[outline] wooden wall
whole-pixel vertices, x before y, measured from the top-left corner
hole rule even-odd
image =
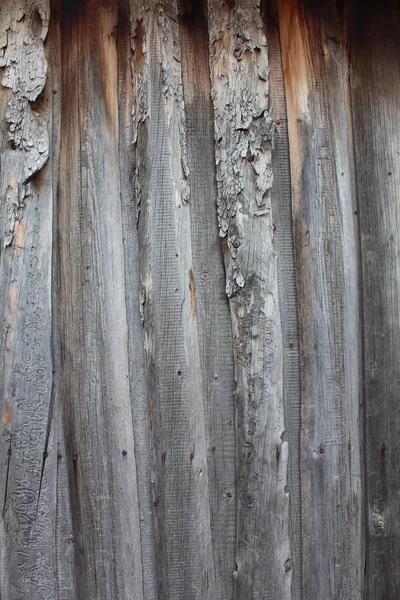
[[[0,0],[0,386],[0,600],[396,600],[400,595],[400,363],[398,359],[400,328],[400,8],[397,1],[326,0]]]

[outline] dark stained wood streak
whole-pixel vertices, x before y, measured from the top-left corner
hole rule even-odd
[[[197,320],[191,296],[191,272],[197,277],[193,264],[191,237],[191,191],[189,187],[184,103],[182,87],[181,58],[177,8],[175,2],[144,3],[138,0],[134,5],[134,40],[133,77],[135,108],[136,173],[135,192],[138,206],[142,313],[148,393],[155,547],[158,579],[158,599],[205,600],[215,598],[215,574],[211,533],[204,400]]]
[[[278,1],[279,19],[288,112],[290,152],[293,193],[293,211],[300,332],[302,399],[301,466],[303,597],[354,600],[363,598],[362,480],[360,450],[360,369],[361,361],[358,234],[353,175],[351,124],[348,102],[348,78],[347,57],[341,42],[336,2],[324,2]]]
[[[52,489],[56,502],[54,518],[55,537],[54,542],[54,572],[56,592],[55,596],[57,600],[75,600],[77,596],[74,557],[74,544],[69,485],[64,434],[64,424],[61,388],[61,353],[59,323],[59,247],[58,224],[58,195],[61,123],[61,75],[62,71],[61,54],[61,0],[51,0],[51,24],[47,41],[49,68],[49,81],[52,100],[51,107],[51,139],[50,156],[52,172],[52,204],[53,208],[52,223],[52,291],[51,295],[53,376],[52,385],[52,422],[51,433],[55,438],[52,457],[56,463],[56,473],[53,474]]]
[[[398,352],[400,331],[399,312],[400,306],[398,278],[399,274],[400,178],[400,9],[398,1],[388,1],[381,5],[353,0],[349,5],[349,31],[351,66],[351,90],[356,158],[356,168],[361,241],[364,337],[365,423],[365,471],[366,531],[367,545],[365,575],[365,598],[369,600],[381,600],[398,597],[400,586],[400,565],[397,559],[400,551],[400,507],[399,503],[400,483],[399,461],[400,447],[400,416],[399,397],[400,375]]]
[[[208,55],[208,38],[206,8],[201,2],[180,2],[180,31],[182,62],[182,72],[187,134],[187,147],[189,172],[191,237],[193,270],[190,276],[191,289],[194,297],[192,305],[196,310],[202,379],[206,433],[212,545],[215,570],[215,598],[219,600],[232,600],[235,568],[236,524],[237,499],[235,411],[233,389],[233,355],[232,332],[228,302],[225,292],[225,275],[217,219],[217,191],[214,152],[213,113]]]
[[[237,447],[237,472],[238,506],[235,583],[235,599],[278,598],[285,600],[291,598],[291,556],[289,536],[289,496],[287,488],[288,448],[284,425],[282,332],[278,293],[277,258],[273,246],[273,224],[271,210],[272,162],[274,123],[269,110],[269,78],[267,45],[258,4],[244,0],[236,2],[234,10],[217,0],[208,0],[209,41],[218,193],[217,200],[220,236],[225,239],[226,291],[230,301],[234,346]]]
[[[83,3],[62,2],[62,112],[59,197],[60,265],[60,331],[62,355],[62,389],[66,436],[66,458],[69,470],[78,600],[90,598],[121,598],[144,599],[140,523],[129,367],[125,281],[119,167],[118,68],[117,37],[118,5],[116,0],[97,2],[89,0]]]

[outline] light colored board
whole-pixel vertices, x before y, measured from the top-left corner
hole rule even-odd
[[[270,102],[275,122],[274,149],[272,157],[273,185],[271,189],[271,208],[273,224],[273,246],[277,256],[278,266],[278,286],[283,346],[283,383],[286,436],[289,446],[289,479],[291,551],[293,573],[292,580],[292,600],[299,600],[301,595],[302,563],[301,559],[302,545],[300,470],[301,389],[297,297],[293,233],[292,201],[287,112],[277,9],[275,0],[266,0],[262,5],[262,12],[267,35],[270,72]]]
[[[288,444],[285,438],[283,394],[283,358],[282,335],[278,293],[277,260],[273,245],[273,226],[271,210],[272,162],[274,123],[269,111],[269,78],[267,44],[257,3],[244,1],[223,3],[212,0],[208,2],[208,22],[217,173],[219,227],[225,250],[226,290],[230,303],[234,343],[237,445],[238,513],[235,583],[235,598],[287,599],[291,597],[291,558],[289,538],[289,501],[287,487]]]
[[[196,314],[204,403],[210,500],[211,531],[215,572],[216,598],[222,600],[232,600],[235,564],[237,494],[236,489],[236,446],[235,409],[233,391],[233,355],[232,332],[228,301],[225,291],[225,279],[221,243],[218,233],[217,212],[217,193],[214,148],[213,116],[208,51],[207,19],[205,3],[180,2],[180,27],[183,85],[187,135],[187,150],[189,171],[191,236],[193,272],[193,289],[196,300]]]
[[[140,537],[142,564],[143,597],[147,600],[156,600],[157,590],[155,554],[152,521],[152,504],[150,487],[149,434],[146,377],[140,308],[139,247],[137,224],[137,209],[134,190],[135,160],[132,111],[133,106],[132,67],[131,63],[133,26],[131,19],[131,2],[127,0],[118,0],[117,50],[118,54],[118,79],[119,167],[124,257],[125,297],[126,304],[129,363],[129,380],[132,408],[136,463],[137,467],[138,504],[140,518]]]
[[[278,2],[279,18],[288,111],[290,152],[293,193],[293,212],[300,330],[302,398],[301,467],[303,598],[338,598],[355,600],[363,597],[363,569],[364,565],[362,523],[363,502],[361,480],[360,435],[360,340],[359,263],[357,217],[354,213],[355,192],[352,176],[353,163],[351,129],[348,102],[348,79],[347,58],[340,39],[339,16],[334,2],[317,4],[294,0]]]
[[[84,3],[64,2],[62,8],[62,107],[59,198],[60,264],[60,332],[62,356],[62,389],[66,436],[66,458],[68,462],[77,582],[77,599],[144,598],[140,523],[129,369],[127,322],[119,170],[118,67],[116,38],[119,5],[113,0],[98,3],[90,0]]]
[[[182,87],[181,64],[177,7],[175,2],[136,3],[133,14],[135,29],[133,65],[133,79],[135,104],[136,180],[135,184],[138,207],[143,334],[146,359],[150,432],[154,528],[158,583],[158,598],[205,600],[215,598],[215,579],[211,537],[205,421],[196,311],[196,301],[191,242],[191,196],[188,180],[185,117]]]
[[[400,544],[398,526],[400,515],[399,501],[400,479],[398,458],[400,450],[400,415],[398,399],[400,372],[397,358],[400,329],[399,275],[400,171],[400,100],[399,5],[397,1],[389,1],[378,7],[374,2],[350,2],[349,34],[351,63],[351,87],[361,243],[364,342],[365,442],[365,470],[366,532],[367,543],[365,581],[366,585],[365,598],[369,600],[380,600],[398,597],[400,586],[400,569],[398,559]]]

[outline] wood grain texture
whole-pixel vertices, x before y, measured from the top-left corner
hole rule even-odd
[[[351,89],[356,157],[356,167],[361,241],[364,342],[365,420],[365,482],[367,555],[365,575],[365,598],[379,600],[398,597],[400,587],[400,571],[397,558],[400,546],[398,527],[400,512],[398,500],[400,485],[398,458],[400,447],[400,415],[398,402],[399,372],[397,353],[399,332],[399,246],[398,233],[400,214],[399,210],[400,156],[400,66],[399,41],[400,12],[398,2],[387,2],[381,8],[370,2],[364,3],[350,2],[349,34],[351,62]]]
[[[143,597],[147,600],[157,599],[157,585],[155,555],[152,521],[152,504],[150,487],[151,473],[149,458],[149,438],[146,372],[142,332],[140,304],[139,242],[137,224],[138,213],[135,198],[134,180],[135,164],[135,148],[132,143],[134,126],[132,115],[133,102],[132,69],[131,65],[133,25],[131,21],[131,4],[129,0],[118,0],[117,46],[118,58],[118,84],[119,164],[122,228],[124,256],[125,297],[127,317],[129,380],[132,409],[137,475],[138,505],[140,517],[140,537],[142,565]]]
[[[187,150],[177,6],[175,2],[159,2],[152,4],[137,2],[134,6],[135,37],[134,41],[133,76],[135,111],[136,168],[137,172],[136,191],[139,208],[139,224],[142,319],[147,372],[155,545],[158,581],[158,598],[195,599],[202,600],[215,598],[215,579],[211,533],[204,403],[200,358],[191,238],[191,193],[188,180]]]
[[[193,282],[204,404],[210,501],[210,521],[215,573],[215,599],[232,600],[235,568],[236,522],[237,501],[235,409],[233,391],[233,355],[232,332],[228,300],[225,293],[225,274],[216,213],[217,195],[214,148],[213,116],[208,53],[207,19],[205,3],[180,2],[180,31],[182,62],[182,73],[187,135],[188,182],[190,187],[190,210]]]
[[[59,205],[60,257],[60,318],[62,361],[62,387],[73,526],[78,599],[89,598],[144,598],[140,523],[132,407],[130,396],[127,321],[122,234],[119,164],[118,77],[117,31],[118,3],[112,0],[104,2],[62,3],[62,112]]]
[[[380,5],[359,0],[100,0],[2,0],[0,16],[0,600],[395,600],[399,595],[399,433],[397,342],[399,334],[399,203],[400,109],[399,6],[395,0]]]
[[[273,225],[271,212],[272,160],[274,123],[269,112],[269,80],[267,47],[259,9],[253,2],[236,2],[234,9],[226,4],[211,0],[208,4],[209,12],[210,62],[214,111],[218,196],[217,200],[220,234],[224,239],[226,274],[226,291],[230,301],[234,343],[238,483],[238,524],[236,547],[235,598],[290,598],[292,574],[288,519],[289,500],[287,486],[288,443],[285,438],[283,396],[283,352],[277,276],[277,260],[273,245]]]
[[[301,448],[302,558],[303,594],[304,598],[363,598],[363,579],[362,499],[359,418],[360,382],[360,322],[357,220],[354,203],[352,143],[347,102],[348,79],[347,60],[341,44],[339,22],[335,3],[293,2],[278,2],[289,121],[289,134],[293,197],[293,208],[301,349],[302,413]]]
[[[53,484],[53,488],[56,500],[54,523],[54,573],[56,588],[56,600],[73,600],[77,597],[74,554],[74,540],[71,510],[70,491],[68,480],[68,469],[64,433],[64,418],[61,388],[61,354],[59,308],[59,250],[58,211],[61,119],[61,76],[62,72],[61,63],[61,0],[51,0],[51,24],[46,45],[49,65],[49,80],[52,97],[51,110],[51,139],[50,156],[52,172],[52,204],[53,208],[52,223],[52,291],[51,298],[52,320],[52,345],[53,367],[52,394],[52,433],[55,437],[57,457],[57,469]]]
[[[281,319],[283,350],[283,385],[286,437],[289,445],[289,488],[290,510],[289,519],[291,538],[291,562],[286,566],[293,569],[292,582],[292,600],[301,599],[302,561],[301,491],[300,440],[301,416],[300,344],[299,340],[296,279],[294,252],[292,205],[292,193],[289,150],[288,121],[277,8],[275,0],[266,0],[261,5],[268,44],[270,93],[270,99],[275,123],[274,146],[272,157],[273,185],[271,189],[271,209],[273,225],[273,247],[277,257],[278,296]]]
[[[48,124],[51,120],[51,95],[46,85],[47,65],[43,43],[47,36],[49,13],[48,1],[27,3],[3,2],[0,15],[2,84],[1,99],[0,270],[1,275],[0,298],[1,346],[0,361],[0,406],[2,422],[0,475],[1,503],[0,534],[0,596],[6,600],[24,597],[55,598],[54,563],[54,532],[55,500],[54,487],[56,467],[54,432],[50,432],[52,416],[51,277],[52,233],[52,191],[51,168],[48,162],[49,152]]]

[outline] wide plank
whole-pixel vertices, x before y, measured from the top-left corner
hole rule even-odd
[[[301,450],[302,551],[302,593],[304,598],[356,600],[363,597],[362,475],[361,468],[360,408],[361,386],[361,326],[359,288],[359,253],[349,100],[347,52],[341,35],[340,18],[335,1],[322,3],[297,0],[278,0],[278,9],[288,112],[293,206],[293,219],[299,311],[302,403]]]
[[[398,1],[389,1],[380,6],[373,2],[359,2],[355,0],[350,2],[349,31],[351,66],[351,90],[361,246],[362,273],[364,363],[365,456],[366,534],[365,598],[369,600],[383,600],[399,597],[400,569],[398,558],[400,550],[400,538],[398,527],[400,516],[399,496],[400,488],[399,457],[400,447],[400,417],[399,398],[400,372],[397,356],[400,331],[399,265],[400,187],[400,15]]]

